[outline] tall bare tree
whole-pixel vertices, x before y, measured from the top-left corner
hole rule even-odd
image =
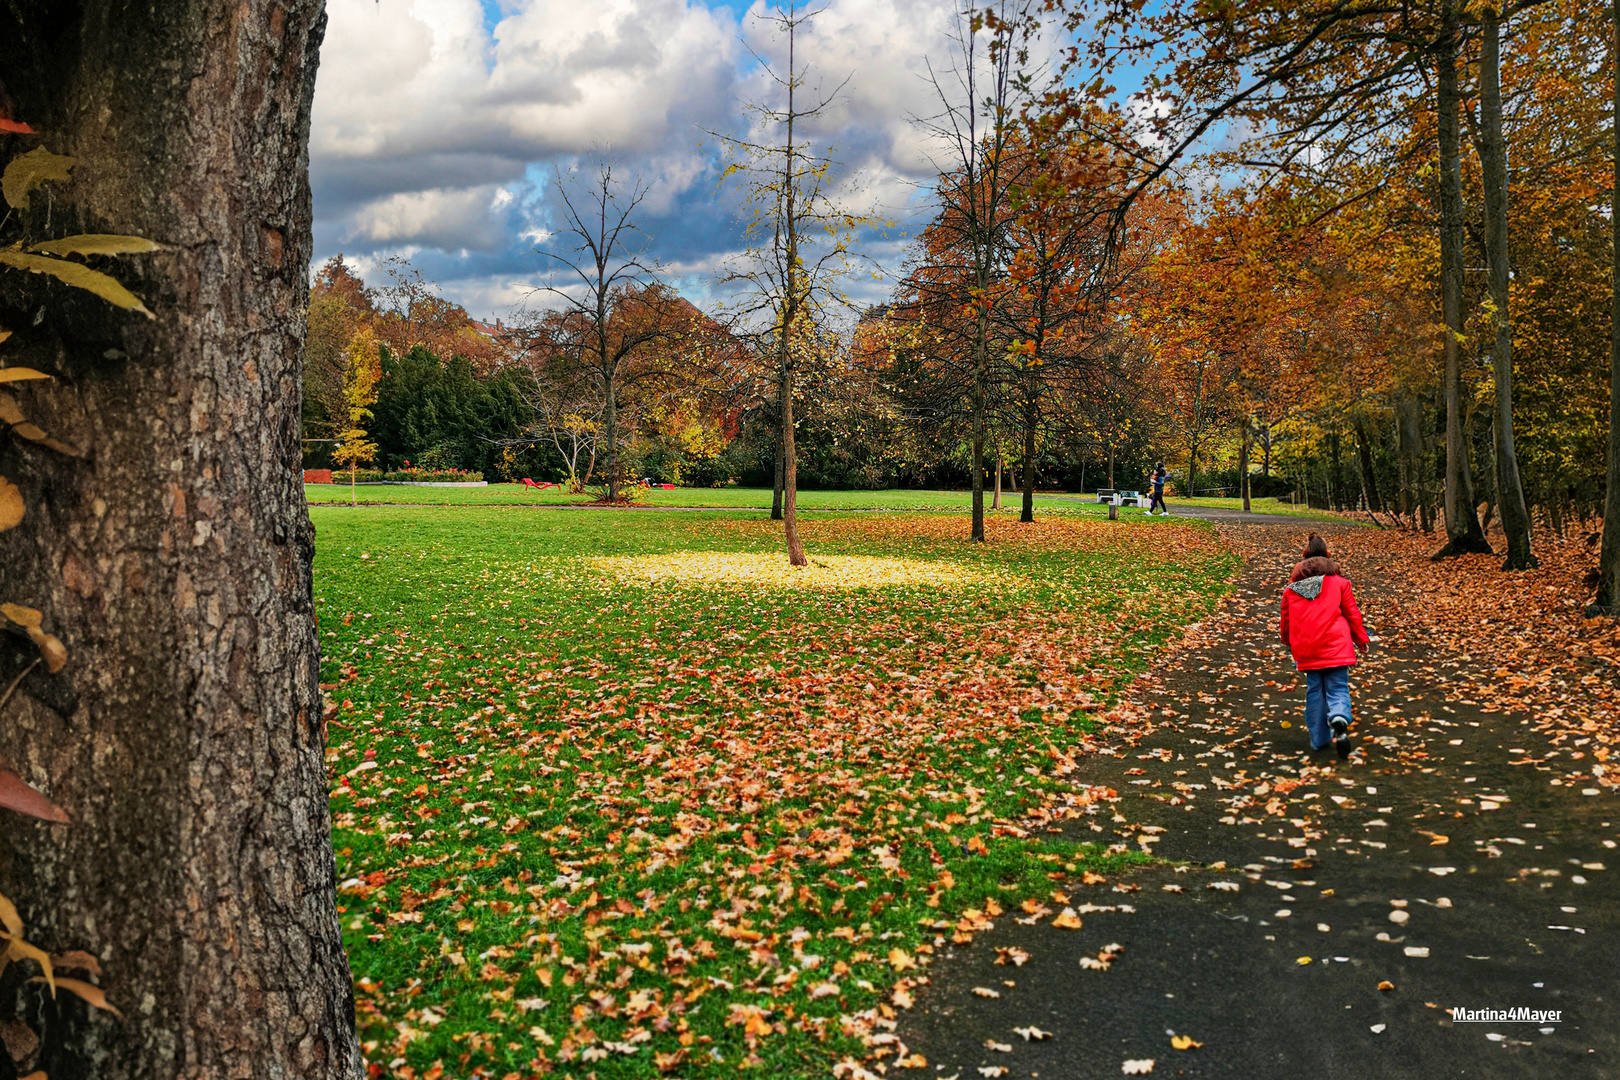
[[[1512,387],[1512,336],[1510,298],[1507,150],[1504,138],[1501,74],[1502,5],[1493,1],[1481,9],[1480,93],[1478,148],[1482,169],[1485,236],[1492,335],[1491,349],[1495,402],[1493,420],[1497,499],[1508,547],[1503,569],[1520,570],[1537,566],[1539,561],[1531,550],[1531,522],[1519,473],[1513,426]]]
[[[953,24],[954,65],[946,72],[930,71],[930,80],[941,109],[917,123],[942,146],[938,199],[949,212],[940,214],[939,227],[957,233],[939,247],[963,259],[960,278],[967,291],[960,304],[970,310],[962,343],[969,354],[967,393],[970,422],[971,540],[984,542],[984,455],[994,377],[991,349],[996,335],[995,284],[1005,272],[1004,234],[1014,219],[1012,192],[1018,181],[1016,145],[1020,129],[1019,110],[1030,99],[1028,33],[1041,6],[1036,0],[997,0],[986,14],[975,11],[960,13]]]
[[[649,186],[636,178],[627,185],[614,177],[614,164],[599,157],[587,182],[574,173],[555,172],[554,187],[562,209],[562,226],[554,236],[558,246],[536,249],[555,270],[536,291],[554,306],[528,325],[529,346],[567,351],[597,383],[601,402],[600,450],[610,503],[619,501],[622,484],[620,398],[628,383],[645,382],[664,372],[653,356],[658,347],[679,338],[695,312],[661,285],[657,268],[647,253],[647,239],[636,218]]]
[[[1464,273],[1465,229],[1461,163],[1459,63],[1461,49],[1460,0],[1440,0],[1440,26],[1435,48],[1437,129],[1440,272],[1443,331],[1443,396],[1446,416],[1445,447],[1444,524],[1448,540],[1436,557],[1472,552],[1491,552],[1476,511],[1468,447],[1468,414],[1463,400],[1462,349],[1466,316],[1464,308]]]
[[[779,434],[780,513],[790,564],[807,564],[797,517],[797,464],[795,397],[799,366],[816,361],[820,351],[819,330],[836,295],[831,285],[847,266],[851,235],[859,219],[839,209],[830,182],[838,163],[804,137],[807,125],[823,113],[848,80],[805,101],[811,68],[801,65],[797,51],[797,35],[822,9],[801,10],[795,0],[755,15],[772,28],[785,48],[785,67],[756,52],[754,57],[782,97],[780,103],[755,102],[748,107],[756,119],[755,131],[746,136],[715,133],[732,159],[726,171],[746,176],[746,196],[755,214],[748,228],[750,245],[744,257],[727,275],[728,282],[745,286],[749,296],[739,314],[742,323],[761,315],[767,316],[761,336],[775,359],[774,386]]]

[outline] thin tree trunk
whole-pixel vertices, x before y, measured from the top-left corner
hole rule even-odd
[[[10,275],[0,301],[0,326],[13,331],[6,360],[56,374],[52,383],[10,389],[34,423],[88,451],[79,459],[11,446],[0,451],[0,470],[23,489],[30,515],[0,539],[0,598],[37,607],[70,654],[59,675],[31,674],[6,708],[2,751],[13,766],[66,810],[71,822],[53,826],[8,815],[0,829],[0,890],[17,903],[34,942],[52,953],[81,948],[100,958],[102,987],[121,1020],[61,993],[43,1012],[39,1068],[55,1080],[234,1077],[354,1080],[362,1075],[350,978],[337,918],[311,572],[314,537],[298,480],[301,371],[311,243],[307,148],[311,98],[324,17],[320,0],[184,0],[147,4],[19,0],[0,8],[0,97],[49,150],[77,158],[74,176],[17,225],[38,241],[76,231],[143,235],[161,243],[161,252],[105,264],[152,308],[151,321],[41,279]],[[0,636],[0,686],[27,661],[8,636]]]
[[[774,448],[774,482],[771,520],[783,520],[784,470],[783,434],[779,415]]]
[[[1251,504],[1249,474],[1249,465],[1252,430],[1250,426],[1246,424],[1243,431],[1240,444],[1239,463],[1239,477],[1243,512],[1251,513]]]
[[[1344,509],[1342,474],[1341,436],[1336,426],[1329,434],[1329,443],[1331,459],[1331,473],[1328,488],[1331,508],[1335,510]]]
[[[783,448],[783,515],[785,539],[791,566],[805,566],[808,562],[799,533],[796,505],[797,485],[796,454],[792,389],[792,370],[790,365],[784,369],[783,384],[784,388],[782,436]]]
[[[807,559],[799,533],[796,508],[797,474],[793,385],[793,340],[798,332],[802,298],[797,240],[797,212],[794,129],[797,115],[794,104],[797,79],[795,61],[796,23],[789,27],[788,40],[789,50],[782,201],[785,208],[781,225],[786,242],[784,293],[779,336],[781,392],[781,440],[783,464],[783,508],[784,536],[791,566],[805,566]],[[789,6],[789,19],[793,18],[793,7]]]
[[[617,414],[615,381],[604,371],[604,380],[605,392],[603,440],[605,444],[604,467],[607,475],[608,495],[609,504],[615,503],[619,500],[620,480],[617,453]],[[604,359],[604,370],[607,365]]]
[[[1600,554],[1598,588],[1587,615],[1620,615],[1620,213],[1611,213],[1612,241],[1612,262],[1610,407],[1607,480]],[[1620,0],[1612,10],[1615,54],[1620,57]],[[1620,193],[1620,127],[1613,132],[1615,142],[1615,191]],[[1620,78],[1616,78],[1614,87],[1616,115],[1620,115]]]
[[[1461,177],[1461,148],[1459,128],[1460,96],[1457,81],[1459,26],[1458,0],[1443,0],[1437,79],[1441,286],[1444,329],[1444,391],[1446,418],[1444,518],[1448,540],[1435,558],[1470,552],[1491,552],[1476,515],[1468,455],[1467,416],[1462,399],[1461,342],[1465,320],[1463,309],[1464,212]]]
[[[1493,419],[1498,508],[1508,548],[1503,569],[1520,570],[1540,565],[1531,548],[1531,523],[1517,463],[1513,425],[1507,161],[1502,122],[1500,43],[1500,12],[1490,7],[1483,10],[1480,67],[1480,124],[1479,151],[1482,165],[1489,292],[1493,307],[1494,334],[1492,360],[1495,401]]]
[[[1034,418],[1032,414],[1026,416],[1024,435],[1022,491],[1020,522],[1029,523],[1034,522],[1033,503],[1036,474],[1036,435]]]
[[[1203,422],[1203,401],[1204,363],[1196,363],[1197,375],[1194,406],[1194,419],[1189,448],[1188,498],[1195,498],[1197,494],[1196,483],[1196,475],[1198,460],[1198,451],[1201,438]]]
[[[971,520],[970,539],[975,542],[985,542],[983,457],[986,434],[986,411],[987,401],[986,384],[988,380],[987,342],[988,334],[987,319],[981,309],[978,319],[974,351],[973,370],[971,433]]]
[[[1115,472],[1116,450],[1115,445],[1111,442],[1108,449],[1108,468],[1107,485],[1110,490],[1115,489]]]
[[[1003,461],[1001,445],[998,440],[996,447],[996,471],[993,498],[991,509],[999,511],[1001,504]]]
[[[1362,419],[1358,418],[1354,423],[1354,434],[1356,439],[1361,472],[1364,496],[1369,510],[1383,513],[1384,508],[1376,479],[1372,457],[1369,437]]]

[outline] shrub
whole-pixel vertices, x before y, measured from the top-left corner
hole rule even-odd
[[[478,482],[484,479],[483,473],[456,468],[434,468],[413,466],[387,472],[381,475],[381,479],[392,482],[439,483]]]

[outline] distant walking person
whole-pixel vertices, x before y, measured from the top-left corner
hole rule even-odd
[[[1372,641],[1366,631],[1349,580],[1343,576],[1338,563],[1332,559],[1326,542],[1313,532],[1307,542],[1303,560],[1295,566],[1283,594],[1279,627],[1281,639],[1290,649],[1297,668],[1306,675],[1306,723],[1313,752],[1333,744],[1340,759],[1347,758],[1352,750],[1348,730],[1352,719],[1349,680],[1349,667],[1358,662],[1357,649],[1366,650]]]
[[[1164,488],[1167,477],[1167,473],[1163,462],[1157,462],[1150,478],[1151,488],[1151,495],[1149,511],[1149,516],[1156,515],[1155,506],[1165,516],[1169,516],[1167,507],[1164,501]]]

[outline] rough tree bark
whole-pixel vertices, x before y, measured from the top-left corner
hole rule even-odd
[[[1606,496],[1601,547],[1598,568],[1598,589],[1587,615],[1620,615],[1620,213],[1611,213],[1612,239],[1612,300],[1610,418]],[[1612,8],[1615,55],[1620,56],[1620,0]],[[1615,143],[1615,191],[1620,192],[1620,127],[1613,132]],[[1620,77],[1614,83],[1616,115],[1620,115]]]
[[[1446,418],[1444,518],[1448,541],[1436,554],[1436,558],[1471,552],[1491,552],[1476,514],[1468,456],[1467,413],[1462,402],[1461,341],[1464,323],[1463,304],[1464,232],[1459,121],[1460,97],[1457,80],[1457,64],[1460,32],[1457,0],[1444,0],[1438,56],[1437,85],[1441,283],[1444,330],[1444,391]]]
[[[321,0],[171,0],[149,4],[15,0],[0,9],[0,106],[46,135],[0,140],[3,158],[38,145],[77,158],[75,174],[8,226],[38,240],[82,231],[140,234],[164,249],[111,266],[157,316],[151,322],[38,276],[0,273],[0,325],[15,332],[4,359],[53,372],[55,381],[12,390],[34,422],[85,449],[83,458],[64,458],[0,432],[0,471],[25,488],[29,517],[0,540],[0,596],[39,608],[72,653],[57,677],[31,676],[0,722],[0,748],[18,769],[70,813],[70,825],[44,825],[0,812],[0,888],[19,903],[33,939],[51,950],[85,948],[101,958],[104,989],[123,1021],[62,995],[39,1019],[45,1041],[39,1066],[53,1079],[360,1077],[350,979],[335,908],[311,579],[313,536],[299,481],[300,368],[311,245],[307,147],[311,98],[324,17]],[[0,674],[20,669],[22,652],[0,638]]]
[[[1483,178],[1488,277],[1494,333],[1492,358],[1495,404],[1493,419],[1497,500],[1508,549],[1503,569],[1527,569],[1540,564],[1531,549],[1531,523],[1517,464],[1512,412],[1512,374],[1507,166],[1502,114],[1500,49],[1501,13],[1492,6],[1482,10],[1479,149]]]

